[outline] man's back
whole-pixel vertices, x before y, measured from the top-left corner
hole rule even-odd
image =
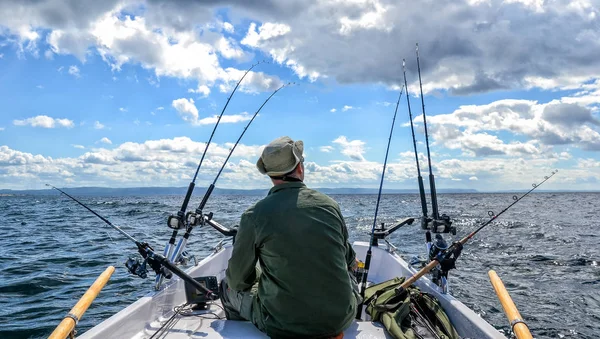
[[[354,261],[354,253],[348,242],[348,234],[338,205],[327,196],[308,188],[300,181],[273,186],[267,197],[248,210],[243,215],[233,255],[228,268],[228,283],[232,289],[247,289],[254,278],[249,266],[252,256],[259,259],[262,271],[259,282],[258,298],[255,302],[255,307],[260,307],[264,328],[268,334],[279,336],[287,334],[312,336],[337,334],[349,326],[356,313],[356,301],[347,267]]]

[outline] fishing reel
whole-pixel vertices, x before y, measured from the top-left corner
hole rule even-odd
[[[200,225],[200,226],[204,225],[205,218],[204,217],[205,215],[200,211],[196,210],[195,212],[191,211],[187,212],[184,219],[183,214],[173,215],[169,216],[167,223],[169,228],[176,230],[189,227],[194,227]],[[208,219],[212,219],[213,214],[212,212],[206,215]]]
[[[447,214],[443,214],[437,218],[429,219],[425,222],[429,224],[429,227],[433,233],[451,233],[452,235],[456,235],[456,227],[452,226],[452,222]]]
[[[188,224],[189,227],[202,226],[204,225],[205,221],[205,217],[209,219],[207,220],[212,220],[213,214],[211,211],[210,213],[205,215],[199,210],[194,211],[196,212],[191,212],[191,211],[186,214],[186,220]]]
[[[137,275],[141,278],[146,279],[148,271],[147,264],[157,274],[163,274],[167,279],[171,279],[172,273],[161,264],[160,260],[165,260],[165,258],[159,255],[155,254],[152,248],[147,243],[143,242],[137,242],[136,245],[137,245],[139,254],[145,259],[141,263],[139,258],[130,257],[125,264],[131,274]]]
[[[167,224],[168,227],[174,230],[178,230],[185,227],[183,215],[184,214],[180,212],[179,211],[177,215],[171,215],[168,217]]]
[[[428,251],[428,256],[429,262],[436,259],[440,264],[430,271],[432,282],[440,287],[442,293],[448,293],[448,272],[452,269],[456,268],[455,263],[462,251],[462,244],[459,242],[455,242],[451,247],[441,235],[442,234],[436,234],[434,240],[431,239],[431,234],[428,230],[426,234],[426,239]]]
[[[426,236],[428,245],[428,253],[429,259],[430,261],[437,258],[440,253],[444,253],[448,248],[449,247],[447,243],[443,237],[439,234],[435,234],[435,239],[433,242],[431,238],[431,234],[427,231]]]
[[[125,265],[130,273],[139,277],[143,279],[147,278],[147,275],[148,271],[146,267],[147,260],[145,258],[142,263],[139,258],[129,257],[129,258],[125,263]]]

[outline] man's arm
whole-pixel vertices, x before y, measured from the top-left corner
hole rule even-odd
[[[346,256],[346,262],[349,270],[356,270],[357,263],[356,254],[352,246],[349,241],[349,235],[345,221],[340,209],[339,206],[336,206],[337,213],[342,224],[342,235],[345,243],[346,251],[345,258]]]
[[[255,240],[255,227],[249,215],[245,212],[241,218],[240,223],[233,248],[232,256],[229,260],[226,274],[228,285],[234,290],[240,291],[248,289],[255,283],[257,276],[255,266],[258,260],[256,251]]]

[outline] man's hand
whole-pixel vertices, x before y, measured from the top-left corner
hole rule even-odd
[[[360,262],[356,257],[355,260],[352,264],[351,264],[349,268],[352,272],[356,272],[359,266]]]

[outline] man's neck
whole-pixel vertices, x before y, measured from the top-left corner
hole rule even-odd
[[[276,179],[272,179],[273,185],[276,186],[287,183],[294,182],[304,182],[300,179],[295,177],[287,177],[287,180]]]

